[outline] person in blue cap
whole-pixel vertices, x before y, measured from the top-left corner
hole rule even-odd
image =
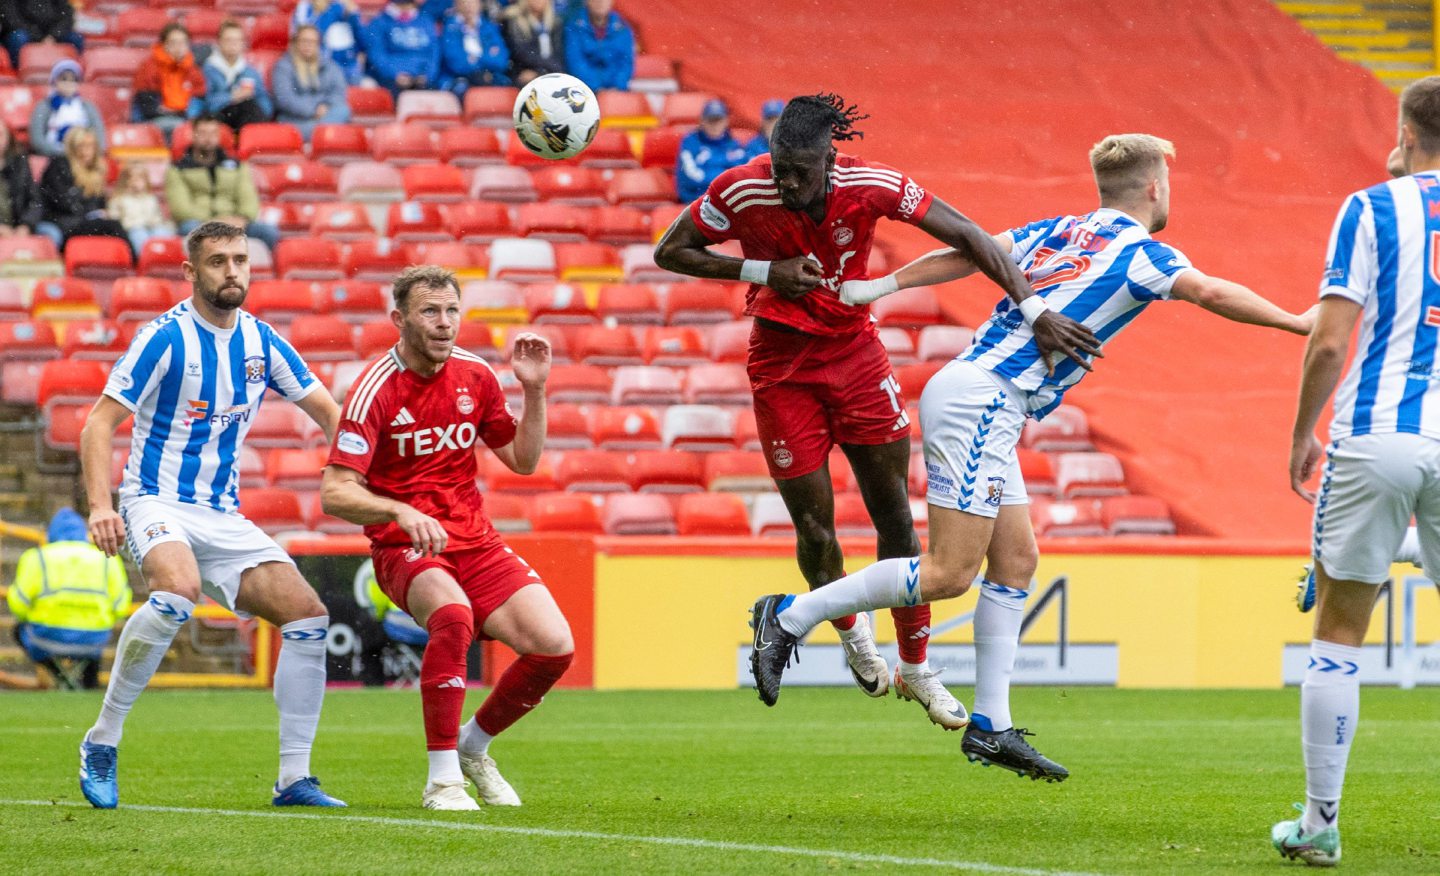
[[[702,109],[700,126],[682,140],[676,166],[676,187],[680,201],[688,203],[703,196],[710,183],[723,172],[748,160],[746,149],[730,130],[728,109],[724,101],[717,98],[706,102]]]
[[[764,102],[762,106],[760,131],[746,143],[746,161],[759,155],[766,154],[770,151],[769,140],[776,122],[784,110],[785,102],[779,99],[771,99]]]
[[[18,622],[16,635],[28,658],[53,674],[60,687],[97,688],[99,662],[116,620],[127,611],[133,599],[121,558],[108,556],[89,541],[86,520],[68,506],[56,512],[49,525],[46,544],[23,552],[18,561],[15,579],[7,595],[8,606]]]

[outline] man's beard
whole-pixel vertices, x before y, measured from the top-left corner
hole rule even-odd
[[[212,306],[219,310],[235,310],[242,306],[249,290],[240,286],[223,286],[216,289],[208,289],[202,290],[202,298]]]

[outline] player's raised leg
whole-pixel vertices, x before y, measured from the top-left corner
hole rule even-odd
[[[122,630],[100,714],[80,745],[80,783],[83,795],[96,808],[115,808],[118,804],[118,749],[127,715],[160,664],[178,630],[190,616],[200,595],[200,576],[194,556],[174,523],[156,532],[156,543],[142,554],[141,569],[151,593],[147,602],[134,612]]]
[[[273,695],[279,714],[279,774],[271,796],[273,806],[308,806],[343,807],[347,804],[321,790],[319,781],[311,772],[311,753],[323,704],[326,681],[326,643],[329,623],[328,610],[292,562],[264,562],[242,572],[235,606],[240,610],[261,617],[277,627],[282,638],[273,684]]]
[[[490,805],[519,806],[522,800],[501,774],[488,749],[495,738],[538,706],[547,692],[558,682],[573,661],[574,644],[569,625],[544,584],[530,584],[518,590],[483,621],[484,634],[505,644],[517,653],[518,659],[507,668],[474,716],[460,728],[459,758],[462,771],[476,786],[481,800]]]
[[[466,693],[466,655],[474,636],[473,612],[468,597],[448,569],[432,566],[418,573],[410,580],[404,606],[416,621],[427,629],[429,636],[422,659],[420,678],[420,692],[429,763],[427,782],[422,798],[423,808],[439,810],[477,810],[479,805],[464,790],[465,783],[457,751],[459,727]]]

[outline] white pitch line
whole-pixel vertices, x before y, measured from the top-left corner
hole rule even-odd
[[[664,846],[700,848],[724,851],[775,854],[897,866],[931,867],[1020,876],[1098,876],[1089,873],[1016,867],[969,861],[908,857],[682,837],[615,834],[594,831],[542,828],[343,814],[325,815],[303,812],[219,809],[126,804],[123,810],[177,814],[321,821],[338,821],[399,827],[470,831],[550,838],[584,839]],[[87,808],[86,804],[70,801],[0,799],[0,806],[66,807]]]

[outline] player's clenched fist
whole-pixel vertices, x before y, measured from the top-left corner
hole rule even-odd
[[[786,299],[796,299],[806,294],[820,284],[824,277],[823,273],[819,265],[808,257],[797,257],[771,263],[766,285]]]
[[[1093,371],[1092,367],[1084,356],[1103,357],[1098,340],[1089,328],[1053,310],[1045,310],[1033,321],[1032,330],[1037,344],[1047,364],[1047,373],[1054,374],[1054,364],[1062,358],[1069,358],[1087,371]]]
[[[425,556],[437,556],[444,551],[448,540],[448,536],[441,524],[433,518],[418,511],[412,507],[405,505],[396,514],[395,523],[410,539],[414,549]]]
[[[527,332],[517,335],[514,344],[511,364],[513,373],[522,386],[529,388],[542,388],[548,378],[552,359],[550,344],[546,339],[536,334]]]
[[[91,511],[88,522],[89,533],[94,544],[108,556],[115,556],[118,552],[121,542],[124,537],[124,523],[119,513],[109,507]]]

